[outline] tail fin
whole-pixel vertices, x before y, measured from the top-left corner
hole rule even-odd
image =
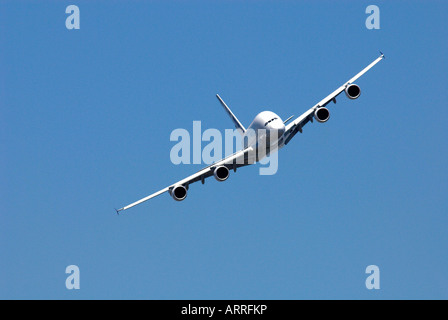
[[[218,94],[216,96],[225,110],[228,114],[233,122],[236,128],[237,129],[241,131],[239,132],[243,135],[246,131],[245,127],[243,126],[225,103]]]

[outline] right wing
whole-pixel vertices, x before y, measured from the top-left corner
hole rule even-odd
[[[385,58],[383,53],[379,57],[352,78],[345,83],[332,93],[322,100],[299,117],[292,122],[286,126],[285,133],[285,145],[292,139],[297,132],[302,132],[302,127],[310,121],[313,122],[314,113],[317,109],[325,106],[333,100],[335,103],[335,98],[345,90],[347,86],[351,84],[359,78],[369,70],[380,61]]]
[[[197,181],[203,181],[207,178],[213,175],[214,169],[219,166],[226,166],[229,170],[232,169],[236,170],[236,168],[249,165],[254,163],[253,159],[250,156],[254,154],[254,150],[251,146],[247,148],[239,151],[223,159],[204,168],[192,175],[169,186],[159,191],[137,201],[119,209],[115,209],[117,213],[135,206],[170,190],[176,186],[181,185],[188,187],[188,185]]]

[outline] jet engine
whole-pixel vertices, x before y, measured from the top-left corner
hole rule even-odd
[[[329,120],[330,116],[330,113],[328,109],[324,107],[322,107],[315,110],[314,115],[315,118],[318,122],[323,123]]]
[[[352,99],[356,99],[360,96],[361,92],[360,88],[358,85],[354,84],[351,84],[346,87],[345,92],[348,98]]]
[[[187,195],[187,188],[182,185],[176,185],[178,186],[174,186],[170,191],[170,195],[174,198],[173,199],[177,201],[181,201],[185,199]]]
[[[221,181],[225,181],[229,176],[229,169],[225,166],[220,166],[216,168],[215,168],[213,173],[216,180]]]

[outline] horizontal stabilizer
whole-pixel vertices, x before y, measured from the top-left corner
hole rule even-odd
[[[292,116],[291,116],[284,121],[284,124],[288,123],[294,116],[293,114]]]

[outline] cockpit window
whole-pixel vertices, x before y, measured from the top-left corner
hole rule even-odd
[[[279,118],[275,117],[274,118],[268,121],[264,124],[266,126],[271,122]]]

